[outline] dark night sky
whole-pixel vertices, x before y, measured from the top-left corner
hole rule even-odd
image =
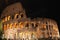
[[[5,1],[2,0],[0,3],[0,14],[2,12],[4,8],[13,3],[17,2],[21,2],[26,11],[27,16],[33,18],[41,17],[50,18],[56,20],[58,24],[59,27],[60,25],[60,18],[59,20],[60,17],[56,11],[56,0],[52,1],[52,0],[51,1],[45,0],[12,0],[8,1],[7,5],[5,2]],[[60,26],[59,29],[60,31]]]

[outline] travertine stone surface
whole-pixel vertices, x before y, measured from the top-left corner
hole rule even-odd
[[[14,37],[17,39],[18,37],[24,38],[24,36],[26,36],[25,40],[28,37],[31,39],[31,36],[33,34],[34,38],[48,38],[48,37],[52,37],[53,39],[54,37],[59,37],[59,30],[58,30],[58,25],[57,25],[57,22],[54,20],[53,19],[49,19],[49,18],[34,18],[34,19],[31,19],[26,16],[25,10],[23,9],[23,7],[22,7],[21,3],[14,3],[14,4],[8,6],[7,8],[5,8],[5,10],[2,12],[1,18],[2,18],[2,28],[4,31],[5,38],[12,38],[8,36],[12,36],[13,39],[14,39]],[[25,34],[27,33],[28,35]],[[21,33],[21,34],[18,34]],[[20,35],[20,36],[17,36]],[[10,32],[11,31],[11,33]],[[15,31],[13,32],[13,31]],[[11,30],[12,30],[12,31]],[[12,33],[12,34],[11,34]],[[6,35],[7,34],[7,35]],[[14,34],[15,34],[15,35]],[[21,35],[22,35],[22,36]],[[30,37],[29,37],[30,36]]]

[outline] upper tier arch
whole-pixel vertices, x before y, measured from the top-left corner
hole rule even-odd
[[[9,15],[13,15],[17,13],[21,14],[19,13],[21,13],[26,17],[25,11],[22,6],[20,2],[16,3],[15,3],[11,5],[10,5],[4,9],[1,15],[1,19],[2,18]]]

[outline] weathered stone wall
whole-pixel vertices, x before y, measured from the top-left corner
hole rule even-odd
[[[28,19],[25,13],[25,11],[22,7],[20,3],[16,3],[14,4],[13,4],[9,6],[3,11],[1,16],[3,24],[2,24],[4,32],[5,34],[7,30],[16,28],[17,30],[22,29],[18,32],[23,32],[24,33],[26,31],[30,32],[28,31],[34,32],[36,37],[39,38],[45,37],[43,38],[53,37],[51,38],[58,37],[59,36],[59,32],[57,22],[51,19],[46,18],[42,18],[32,19],[32,21],[29,17]]]

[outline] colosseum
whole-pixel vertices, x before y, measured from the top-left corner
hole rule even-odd
[[[2,26],[3,32],[4,33],[3,36],[5,38],[8,40],[10,39],[19,40],[38,40],[40,38],[47,38],[51,37],[53,39],[54,38],[58,38],[59,37],[59,33],[58,26],[56,21],[48,18],[37,18],[31,19],[26,16],[26,14],[25,10],[22,6],[22,4],[18,2],[19,3],[15,3],[11,5],[10,5],[4,9],[4,10],[1,15]]]

